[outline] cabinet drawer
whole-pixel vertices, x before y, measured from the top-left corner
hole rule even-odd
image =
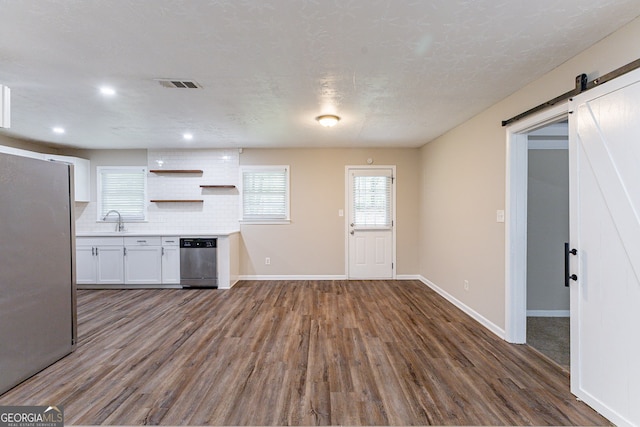
[[[161,237],[157,236],[140,236],[136,237],[132,236],[130,237],[124,237],[124,246],[161,246]]]
[[[162,246],[179,246],[180,237],[162,237]]]
[[[76,237],[76,244],[79,246],[123,246],[123,237]]]

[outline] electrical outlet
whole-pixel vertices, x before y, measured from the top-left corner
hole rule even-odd
[[[464,280],[463,285],[463,287],[465,291],[469,291],[469,282],[468,280]]]
[[[265,265],[270,265],[271,263],[270,257],[266,257],[265,260]]]

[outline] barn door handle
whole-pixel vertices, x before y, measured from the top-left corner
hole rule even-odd
[[[577,255],[577,248],[570,249],[569,244],[567,241],[564,245],[565,253],[565,286],[569,288],[570,280],[577,281],[578,278],[576,274],[570,274],[569,263],[569,255]]]

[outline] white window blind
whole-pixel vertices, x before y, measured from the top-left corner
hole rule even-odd
[[[284,221],[289,220],[289,170],[288,166],[254,166],[241,168],[242,180],[242,221]]]
[[[392,205],[391,200],[392,180],[391,176],[360,176],[356,175],[352,177],[353,181],[352,189],[353,189],[352,199],[354,211],[354,227],[363,227],[384,228],[391,227],[392,215]]]
[[[142,167],[97,167],[98,180],[98,220],[102,220],[110,210],[117,210],[121,215],[123,220],[134,221],[142,221],[146,220],[146,168]]]

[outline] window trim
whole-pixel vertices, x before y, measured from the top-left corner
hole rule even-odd
[[[134,170],[143,172],[144,178],[144,187],[142,219],[132,219],[123,217],[123,222],[132,223],[136,223],[148,222],[148,190],[147,173],[148,171],[146,166],[96,166],[96,181],[97,185],[96,190],[96,222],[103,223],[112,223],[114,216],[105,221],[101,215],[102,209],[102,175],[103,171],[129,171]]]
[[[240,167],[239,173],[240,173],[239,181],[240,193],[240,198],[239,202],[240,206],[239,213],[240,215],[239,222],[243,224],[268,225],[279,224],[289,224],[291,221],[290,211],[291,201],[291,183],[290,165],[246,165]],[[252,218],[244,219],[244,175],[245,171],[268,171],[280,170],[285,169],[286,188],[285,201],[285,218]]]

